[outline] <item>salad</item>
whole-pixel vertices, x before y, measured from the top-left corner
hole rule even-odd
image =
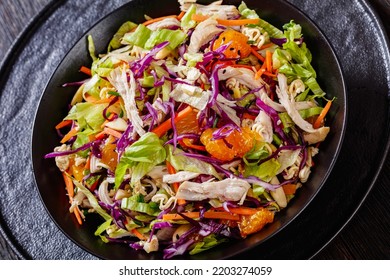
[[[316,81],[316,73],[311,64],[312,57],[303,37],[301,26],[292,20],[279,29],[263,19],[243,2],[238,7],[217,1],[209,5],[200,5],[194,0],[179,0],[182,13],[158,18],[146,17],[146,21],[140,24],[125,22],[113,37],[105,54],[97,55],[92,37],[88,35],[88,49],[93,62],[80,68],[86,80],[64,84],[63,87],[76,87],[68,115],[55,127],[61,138],[59,145],[44,158],[53,158],[63,176],[70,205],[69,210],[81,226],[85,219],[100,217],[101,223],[94,234],[106,243],[121,243],[134,249],[149,252],[161,251],[165,259],[184,254],[197,254],[225,242],[244,238],[261,230],[273,221],[278,212],[285,208],[297,192],[309,178],[314,163],[313,158],[319,151],[319,143],[324,141],[330,129],[325,123],[325,117],[332,103]]]

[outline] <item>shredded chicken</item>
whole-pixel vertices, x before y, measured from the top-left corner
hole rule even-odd
[[[143,128],[143,122],[138,112],[137,106],[135,100],[136,91],[137,87],[133,73],[130,70],[130,82],[129,84],[125,70],[118,67],[111,72],[108,78],[111,84],[114,85],[117,90],[121,95],[123,99],[125,104],[126,114],[131,123],[132,123],[137,134],[141,136],[145,134],[145,130]]]
[[[69,167],[69,156],[67,155],[65,156],[59,156],[55,157],[55,161],[57,166],[62,172],[66,171]],[[65,144],[61,144],[63,145],[54,148],[54,152],[61,152],[70,150],[70,146],[69,146]]]
[[[296,125],[309,134],[304,135],[305,140],[310,144],[312,144],[323,141],[326,137],[330,129],[329,127],[323,127],[315,129],[311,124],[303,119],[300,115],[297,108],[296,109],[296,104],[294,98],[290,95],[288,93],[287,78],[282,74],[278,74],[279,87],[277,87],[276,92],[278,96],[280,102]]]
[[[221,29],[217,27],[218,23],[215,19],[210,18],[206,20],[197,25],[191,37],[189,46],[188,47],[188,53],[197,53],[203,45],[212,40],[214,36],[215,36],[222,31]]]
[[[228,67],[220,69],[218,72],[218,76],[219,80],[226,80],[233,77],[241,84],[244,85],[250,89],[257,89],[262,87],[265,83],[261,78],[257,79],[255,79],[255,72],[249,69],[243,68],[237,68],[229,66]]]
[[[179,21],[175,18],[166,18],[162,20],[148,25],[148,28],[153,31],[162,29],[173,26],[179,26],[181,25],[180,21]]]
[[[224,19],[233,19],[239,16],[239,12],[237,8],[233,5],[222,5],[223,0],[216,1],[208,5],[206,5],[196,4],[197,0],[179,0],[181,11],[187,11],[193,3],[194,5],[195,3],[197,12],[201,14],[211,16],[215,15],[219,18]]]
[[[170,184],[180,182],[187,181],[195,178],[199,176],[201,174],[197,173],[188,171],[180,171],[175,174],[167,174],[163,176],[163,182]]]
[[[181,184],[175,198],[196,201],[200,201],[206,199],[218,199],[222,201],[239,201],[239,204],[242,204],[250,187],[249,183],[241,179],[232,178],[228,178],[221,181],[213,182],[209,182],[199,183],[186,181]]]

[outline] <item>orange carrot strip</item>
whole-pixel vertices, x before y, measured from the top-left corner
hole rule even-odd
[[[257,52],[255,48],[252,47],[251,49],[251,53],[257,58],[261,61],[264,62],[265,60],[265,58]]]
[[[238,64],[234,64],[232,65],[228,65],[235,68],[245,68],[253,71],[253,67],[255,66],[248,65]]]
[[[323,109],[320,114],[317,118],[313,126],[315,128],[319,128],[321,125],[323,121],[331,106],[332,102],[332,100],[329,100]]]
[[[111,135],[119,139],[120,138],[122,137],[122,133],[119,132],[113,129],[106,127],[103,130],[106,134]]]
[[[71,178],[66,172],[62,172],[63,177],[65,184],[67,193],[68,193],[70,203],[72,203],[74,195],[74,187],[73,182]],[[82,223],[81,214],[80,216],[79,210],[76,206],[74,209],[74,213],[79,224],[81,225]]]
[[[244,19],[230,20],[220,19],[216,19],[219,25],[220,24],[226,26],[237,26],[251,24],[257,24],[259,23],[259,19]],[[191,16],[192,21],[193,20],[199,22],[203,21],[209,18],[209,16],[205,16],[200,14],[195,14]]]
[[[179,16],[175,15],[168,15],[170,16],[165,16],[152,19],[148,20],[143,23],[142,24],[146,26],[151,24],[162,20],[168,18],[176,18]]]
[[[272,43],[267,43],[269,44],[265,44],[260,47],[260,50],[266,49],[271,47],[275,45]]]
[[[246,215],[252,215],[258,212],[259,210],[254,208],[244,207],[228,207],[229,211],[233,214]],[[219,210],[224,211],[224,208],[218,208],[215,210]]]
[[[246,119],[255,120],[256,118],[257,117],[246,112],[243,114],[243,119]]]
[[[179,141],[182,145],[183,143],[185,147],[195,149],[195,150],[206,151],[206,150],[205,146],[201,145],[198,145],[192,144],[190,140],[186,138],[182,139],[184,140]]]
[[[268,49],[266,52],[266,70],[271,73],[272,73],[272,51],[271,53]]]
[[[78,70],[81,72],[90,76],[92,76],[91,69],[88,68],[84,66],[80,66],[82,67]]]
[[[100,104],[109,103],[114,99],[117,97],[115,96],[111,96],[107,98],[94,101],[91,102],[95,104]]]
[[[266,63],[264,62],[260,69],[256,72],[255,77],[255,79],[259,79],[264,73],[266,69],[265,70],[266,66]]]
[[[177,18],[180,22],[181,20],[185,14],[184,10],[183,12],[182,10],[181,12],[177,17]]]
[[[268,71],[264,71],[263,74],[270,77],[274,78],[278,76],[277,75],[269,72]]]
[[[168,130],[172,128],[171,119],[170,117],[169,119],[168,119],[157,127],[152,130],[153,133],[160,137],[164,135]],[[193,109],[191,108],[193,107],[189,106],[187,107],[175,115],[174,121],[175,123],[186,117],[187,115],[191,113]]]
[[[135,235],[141,240],[146,240],[146,237],[142,234],[136,229],[132,229],[131,232]]]
[[[291,195],[295,194],[297,186],[296,184],[286,184],[282,186],[283,190],[286,195]]]
[[[66,189],[68,194],[70,198],[73,198],[74,194],[74,187],[73,182],[69,175],[65,172],[62,172],[63,177],[65,184]]]
[[[72,124],[72,120],[64,120],[62,121],[55,126],[56,129],[60,129],[64,127],[68,126]]]
[[[201,22],[206,20],[210,17],[209,16],[205,16],[200,14],[193,14],[191,17],[191,19],[197,22]]]
[[[176,174],[176,172],[175,168],[171,165],[169,161],[166,161],[166,163],[167,169],[169,174]],[[180,183],[176,182],[172,184],[175,192],[177,193],[180,185],[178,184]],[[177,201],[179,205],[182,205],[186,203],[187,202],[183,199],[178,199]]]
[[[76,127],[72,129],[61,139],[63,140],[59,141],[63,144],[65,143],[78,133],[78,129]]]
[[[99,99],[97,99],[94,97],[88,94],[86,94],[85,93],[84,98],[87,102],[94,103],[99,101]]]
[[[231,20],[217,19],[217,22],[222,25],[227,26],[238,26],[250,24],[257,24],[259,23],[259,19],[243,19]]]
[[[204,218],[211,219],[233,220],[239,220],[239,216],[234,214],[232,214],[225,212],[209,211],[204,213]],[[181,215],[177,214],[166,214],[164,215],[163,216],[163,220],[180,220],[184,218]],[[181,213],[184,215],[190,218],[191,218],[195,219],[200,217],[200,213],[198,212],[188,212],[186,213]]]
[[[79,224],[82,225],[83,221],[82,223],[82,220],[79,208],[77,207],[74,208],[74,213]]]

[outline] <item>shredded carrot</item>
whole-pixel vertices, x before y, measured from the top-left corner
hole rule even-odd
[[[180,22],[181,20],[185,14],[185,11],[181,11],[181,12],[177,17],[177,18]]]
[[[84,165],[85,170],[89,170],[90,168],[91,155],[90,157],[89,155],[86,161],[85,166]]]
[[[60,142],[63,144],[65,143],[73,137],[78,133],[78,131],[77,127],[75,127],[69,131],[62,139]]]
[[[92,101],[91,102],[95,104],[99,104],[110,103],[114,98],[115,100],[116,96],[110,96],[110,97],[103,99]]]
[[[167,168],[169,174],[176,174],[176,170],[175,169],[168,160],[167,162],[166,160],[166,164]],[[180,183],[176,182],[172,184],[175,192],[177,193],[180,185],[178,184]],[[182,205],[186,203],[187,202],[183,199],[178,199],[177,202],[179,205]]]
[[[97,99],[94,97],[88,94],[84,94],[84,100],[91,103],[95,103],[99,101],[99,99]]]
[[[256,72],[255,77],[256,80],[260,78],[264,73],[266,70],[266,63],[264,62],[260,69]]]
[[[257,117],[246,112],[243,114],[243,119],[246,119],[255,120],[256,118]]]
[[[99,179],[97,180],[91,185],[89,189],[91,190],[89,191],[94,191],[97,187],[99,183]]]
[[[317,118],[313,126],[315,129],[320,127],[323,121],[331,106],[332,102],[332,100],[329,100],[323,109],[320,114]]]
[[[251,53],[257,58],[261,61],[264,62],[265,60],[265,58],[257,52],[255,48],[253,46],[251,49]]]
[[[238,26],[250,24],[257,24],[259,23],[259,19],[243,19],[231,20],[217,19],[217,22],[222,25],[227,26]]]
[[[259,210],[254,208],[244,207],[228,207],[229,211],[233,214],[244,215],[252,215],[258,212]],[[218,208],[215,210],[219,210],[223,211],[225,209],[223,208]]]
[[[283,190],[286,195],[291,195],[295,194],[297,186],[296,184],[286,184],[282,186]]]
[[[67,126],[71,125],[73,121],[71,120],[64,120],[62,121],[55,126],[56,129],[60,129]]]
[[[204,213],[204,218],[211,219],[233,220],[239,220],[240,218],[239,216],[235,214],[231,214],[227,212],[217,211],[208,211]],[[181,215],[177,214],[166,214],[164,215],[163,216],[163,220],[180,220],[184,218]],[[186,213],[181,213],[184,215],[190,218],[191,218],[195,219],[200,217],[200,213],[198,212],[188,212]]]
[[[201,145],[196,145],[191,143],[190,139],[184,138],[184,139],[179,141],[181,145],[185,146],[185,147],[201,151],[206,151],[206,150],[205,146]]]
[[[148,20],[143,23],[142,24],[146,26],[156,22],[158,22],[167,18],[178,18],[178,16],[176,15],[168,15],[170,16],[165,16],[152,19]]]
[[[152,130],[153,133],[160,137],[164,135],[168,130],[172,128],[171,119],[170,117],[169,119],[164,122]],[[189,114],[191,113],[193,109],[191,108],[193,107],[189,106],[187,107],[175,115],[174,121],[175,123],[183,119]]]
[[[68,193],[70,203],[74,202],[73,201],[74,193],[74,187],[73,182],[71,178],[66,172],[62,172],[63,177],[65,184],[67,193]],[[82,220],[81,215],[79,211],[78,207],[75,207],[73,212],[75,215],[77,220],[80,225],[82,224]]]
[[[272,73],[272,52],[268,50],[266,52],[266,70],[271,73]]]
[[[81,66],[80,70],[79,71],[90,76],[92,76],[91,69],[88,68],[84,66]]]
[[[255,66],[240,64],[235,64],[231,65],[228,65],[235,68],[245,68],[253,71],[253,67]]]
[[[210,17],[209,16],[205,16],[200,14],[193,14],[191,17],[191,19],[197,22],[201,22],[206,20]]]
[[[73,198],[74,194],[74,189],[73,182],[71,178],[66,172],[62,172],[63,177],[65,184],[66,189],[68,194],[70,198]]]
[[[260,47],[260,50],[263,50],[271,47],[274,46],[274,43],[267,43],[269,44],[265,44]]]
[[[274,78],[278,76],[277,75],[269,72],[268,71],[264,71],[263,74],[270,77]]]
[[[131,232],[135,235],[141,240],[146,240],[147,238],[136,229],[132,229]]]
[[[216,19],[217,23],[226,26],[238,26],[250,24],[257,24],[259,23],[259,19],[244,19],[230,20],[220,19]],[[207,20],[210,17],[199,14],[195,14],[191,16],[191,19],[195,21],[200,22]]]
[[[106,127],[103,130],[106,134],[111,135],[119,139],[120,138],[122,137],[122,133],[119,132],[113,129]]]

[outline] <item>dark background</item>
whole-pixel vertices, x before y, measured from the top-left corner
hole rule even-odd
[[[382,170],[375,185],[357,212],[349,222],[333,240],[314,257],[316,259],[390,259],[390,210],[388,209],[390,198],[390,156],[388,155]],[[36,16],[51,0],[35,0],[31,1],[23,0],[0,0],[0,60],[2,60],[10,47],[20,33],[31,19]],[[388,35],[390,35],[390,0],[368,0],[372,5],[374,9],[380,17]],[[6,240],[0,235],[0,259],[17,259],[17,256],[8,245]]]

